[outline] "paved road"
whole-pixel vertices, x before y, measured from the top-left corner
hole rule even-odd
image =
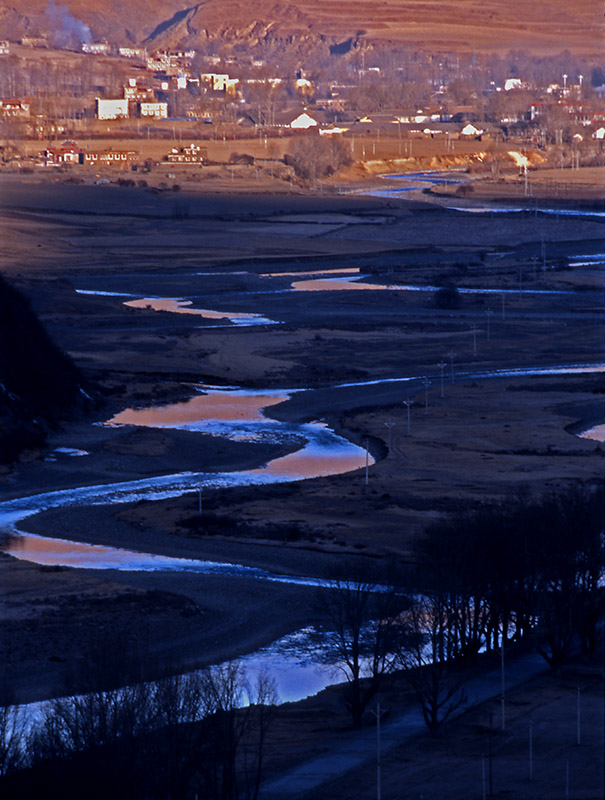
[[[333,781],[366,763],[374,764],[376,756],[376,730],[372,727],[357,733],[349,733],[341,746],[333,748],[330,753],[312,759],[294,768],[280,777],[267,782],[261,787],[260,800],[282,800],[286,798],[298,800],[310,800],[322,785]],[[409,711],[383,724],[381,730],[381,744],[383,753],[408,738],[425,734],[426,730],[420,709],[414,708]],[[473,679],[465,685],[466,703],[456,712],[456,716],[477,705],[500,694],[501,676],[500,670],[496,669]],[[510,660],[506,665],[505,676],[507,690],[517,686],[548,670],[544,661],[538,654],[533,653]]]

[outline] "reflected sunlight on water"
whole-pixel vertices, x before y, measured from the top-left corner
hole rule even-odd
[[[373,284],[358,282],[353,278],[340,277],[342,278],[335,278],[313,279],[293,282],[291,287],[293,291],[325,291],[362,290],[400,290],[405,287],[390,285]]]
[[[332,444],[324,445],[315,441],[310,441],[302,449],[272,461],[262,470],[252,472],[268,474],[278,480],[281,476],[291,478],[298,475],[301,479],[312,478],[340,474],[362,468],[365,464],[366,455],[363,449],[344,440],[338,441],[336,436]],[[369,466],[375,463],[372,457],[368,456]],[[315,424],[329,431],[326,426],[320,426],[320,422]]]
[[[127,409],[117,414],[104,424],[111,425],[129,425],[178,428],[185,424],[210,420],[233,421],[258,421],[265,420],[260,409],[288,400],[288,394],[244,394],[236,392],[221,392],[209,390],[207,394],[199,395],[180,403],[141,409]]]
[[[276,322],[256,313],[244,312],[219,311],[207,309],[192,308],[193,301],[183,298],[151,298],[139,298],[134,300],[126,301],[124,305],[133,308],[181,314],[187,314],[213,320],[227,320],[237,325],[245,326],[250,325],[258,325],[277,324]]]
[[[324,423],[286,423],[264,417],[262,409],[288,399],[294,392],[204,388],[205,394],[196,395],[187,401],[156,408],[128,409],[113,417],[107,424],[114,426],[131,425],[192,430],[229,438],[254,440],[290,446],[294,451],[256,469],[221,473],[201,472],[159,476],[116,484],[89,486],[51,492],[0,503],[0,527],[18,532],[16,526],[21,519],[49,508],[119,503],[176,496],[205,487],[253,485],[288,482],[352,471],[374,463],[368,452],[335,433]],[[81,568],[131,570],[172,570],[202,572],[220,572],[294,583],[307,583],[308,579],[281,576],[232,564],[173,558],[28,534],[13,537],[6,546],[6,551],[19,558],[47,565],[76,566]]]
[[[577,435],[581,438],[593,440],[599,442],[605,442],[605,424],[600,424],[589,429]]]

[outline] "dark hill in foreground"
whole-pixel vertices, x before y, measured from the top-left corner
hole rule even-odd
[[[54,344],[24,296],[0,275],[0,463],[6,464],[15,460],[23,450],[42,447],[49,430],[77,409],[85,397],[81,390],[81,375],[71,359]]]

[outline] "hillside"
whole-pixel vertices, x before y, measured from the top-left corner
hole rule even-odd
[[[84,396],[80,390],[80,375],[72,361],[54,345],[25,298],[0,275],[0,464],[11,463],[24,449],[35,449],[44,445],[47,431],[80,405]]]
[[[330,44],[365,41],[369,43],[392,42],[408,44],[423,50],[492,52],[525,49],[544,54],[567,49],[577,54],[599,56],[603,53],[603,7],[600,0],[551,0],[535,0],[532,4],[514,0],[457,0],[453,3],[442,0],[360,0],[342,4],[333,0],[258,0],[253,4],[243,4],[237,0],[210,0],[190,6],[181,0],[66,0],[63,4],[50,0],[10,0],[0,11],[0,37],[17,38],[26,33],[48,33],[59,43],[67,40],[108,39],[118,44],[137,43],[198,46],[209,39],[233,40],[252,45],[274,41],[287,42],[299,37],[326,41]]]

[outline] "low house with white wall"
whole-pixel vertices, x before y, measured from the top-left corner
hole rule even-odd
[[[192,143],[181,148],[172,148],[165,158],[165,160],[173,164],[203,164],[207,162],[208,157],[207,148]]]
[[[136,151],[124,150],[114,150],[111,148],[101,151],[83,151],[79,162],[87,166],[98,167],[104,166],[115,167],[125,169],[138,160],[139,155]]]
[[[480,136],[485,132],[483,129],[479,128],[472,123],[468,122],[460,131],[460,135],[463,136],[473,137]]]
[[[274,124],[276,127],[287,128],[293,130],[308,130],[313,128],[317,128],[321,125],[325,124],[326,120],[325,115],[320,112],[312,112],[305,109],[301,111],[300,107],[276,114]]]

